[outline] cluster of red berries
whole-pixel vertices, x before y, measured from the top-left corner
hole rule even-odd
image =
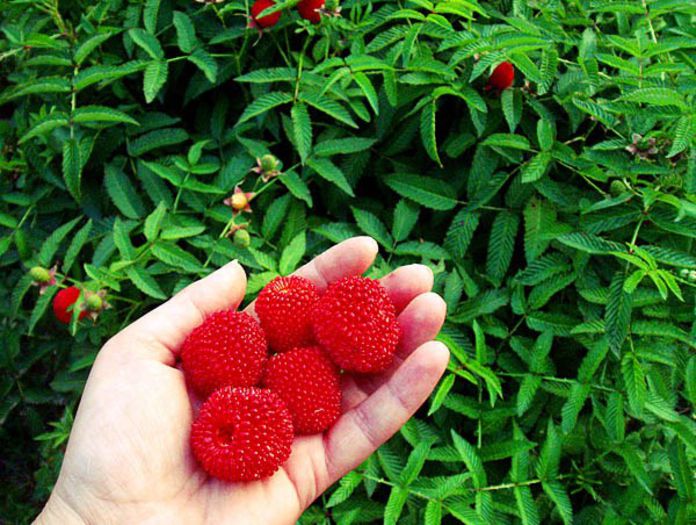
[[[294,435],[321,433],[330,428],[341,414],[340,368],[347,372],[376,373],[384,371],[392,363],[400,335],[395,308],[386,291],[378,281],[360,276],[348,277],[331,284],[322,295],[309,279],[296,276],[274,278],[261,292],[255,304],[256,319],[247,313],[223,310],[210,316],[187,337],[181,349],[182,367],[191,389],[206,399],[192,425],[191,446],[195,457],[209,475],[227,481],[252,481],[272,475],[289,457]]]
[[[277,4],[272,0],[255,0],[251,7],[251,18],[255,26],[261,29],[271,27],[277,24],[281,17],[281,11],[277,11],[273,13],[259,18],[259,15],[265,10]],[[314,24],[319,23],[321,18],[321,12],[325,4],[325,0],[302,0],[296,6],[300,17]]]

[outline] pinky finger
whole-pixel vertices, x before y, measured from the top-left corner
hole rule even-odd
[[[383,443],[399,430],[415,412],[427,399],[445,370],[449,359],[449,352],[442,343],[431,341],[422,345],[411,354],[392,375],[389,380],[362,402],[344,414],[324,437],[328,483],[324,490],[332,483],[360,464]]]

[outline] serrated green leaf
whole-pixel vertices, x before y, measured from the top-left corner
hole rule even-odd
[[[384,178],[385,183],[393,190],[403,197],[408,198],[425,207],[437,210],[448,210],[453,208],[456,204],[455,193],[451,186],[441,180],[433,179],[418,175],[405,173],[396,173],[388,175]]]
[[[334,184],[343,191],[352,197],[354,196],[353,190],[341,169],[328,159],[326,158],[319,158],[315,159],[309,159],[306,164],[324,179]]]
[[[312,147],[312,125],[309,113],[305,104],[301,103],[296,103],[291,110],[291,115],[293,126],[293,132],[294,140],[303,165],[309,155]]]
[[[281,255],[279,263],[279,273],[282,275],[287,275],[294,271],[304,255],[306,248],[306,237],[304,232],[299,232],[284,249]]]

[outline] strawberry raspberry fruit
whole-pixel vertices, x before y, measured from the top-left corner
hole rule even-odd
[[[294,430],[296,434],[312,434],[322,432],[330,427],[340,415],[341,399],[340,378],[333,364],[319,347],[296,348],[273,357],[268,362],[264,378],[264,385],[279,396],[286,404],[292,416]]]
[[[305,278],[296,276],[274,278],[260,293],[255,304],[255,311],[265,332],[271,349],[278,352],[282,352],[296,347],[307,346],[312,343],[312,336],[311,317],[313,308],[319,298],[318,288],[312,282]]]
[[[273,0],[256,0],[252,5],[250,10],[251,12],[251,17],[255,25],[260,28],[267,28],[276,25],[282,15],[280,11],[259,18],[258,15],[266,9],[276,5]]]
[[[378,281],[360,276],[345,277],[331,284],[315,306],[313,313],[313,331],[318,343],[324,348],[335,363],[345,370],[360,373],[377,373],[385,370],[392,362],[400,338],[400,329],[396,319],[395,308],[386,291]]]
[[[314,24],[318,24],[321,20],[320,9],[324,8],[325,0],[303,0],[297,4],[297,9],[300,16],[304,19]]]
[[[233,311],[221,311],[210,316],[187,337],[181,349],[182,368],[195,391],[204,396],[219,388],[227,386],[252,386],[259,382],[267,356],[267,342],[261,327],[252,317],[245,313]]]
[[[501,91],[510,88],[514,81],[515,73],[514,66],[509,62],[502,62],[494,69],[485,87],[486,90],[492,90]]]
[[[205,471],[210,475],[221,480],[233,482],[257,480],[272,475],[289,457],[294,436],[290,413],[282,400],[273,391],[252,387],[236,388],[226,387],[213,393],[202,406],[198,416],[192,426],[190,440],[194,455]]]
[[[73,315],[73,311],[79,298],[81,293],[80,289],[74,286],[72,286],[67,288],[59,290],[53,300],[52,306],[54,314],[57,320],[64,324],[68,324],[71,322]],[[85,310],[79,312],[79,319],[85,318],[89,313]]]

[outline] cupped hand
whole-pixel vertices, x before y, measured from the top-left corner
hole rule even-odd
[[[373,451],[394,434],[427,398],[447,366],[449,356],[445,345],[433,341],[445,318],[445,305],[441,298],[430,291],[433,279],[431,271],[423,265],[402,266],[381,280],[396,306],[402,334],[394,366],[382,375],[367,377],[343,376],[343,414],[327,433],[295,438],[290,458],[273,477],[250,483],[229,484],[209,477],[197,464],[189,448],[189,433],[196,403],[188,391],[183,374],[177,366],[178,350],[189,332],[214,311],[237,308],[245,297],[246,275],[239,264],[234,261],[190,286],[113,337],[100,351],[92,369],[81,400],[56,486],[37,523],[132,523],[291,524],[330,485],[365,460]],[[345,276],[361,274],[373,263],[378,245],[369,237],[356,237],[331,248],[296,272],[314,281],[320,289]]]

